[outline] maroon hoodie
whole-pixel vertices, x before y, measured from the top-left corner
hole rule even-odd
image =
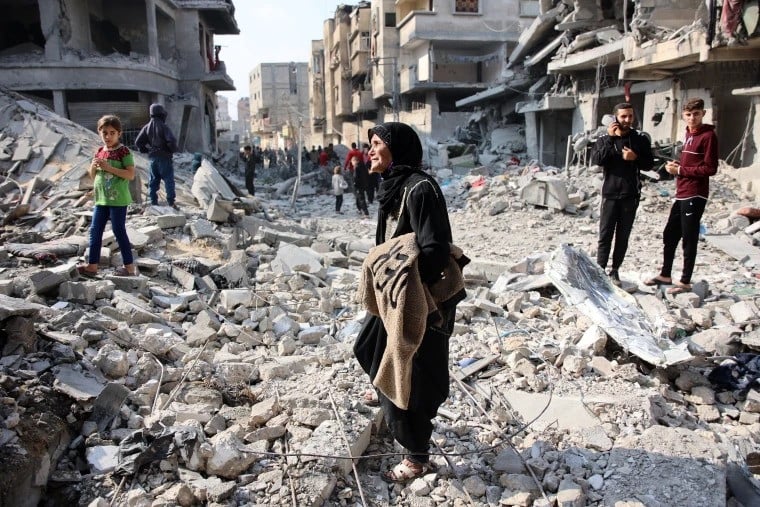
[[[714,125],[703,124],[698,127],[697,132],[691,132],[686,128],[685,140],[680,158],[680,171],[677,177],[676,186],[676,199],[686,199],[698,196],[707,199],[709,192],[709,176],[716,174],[718,165],[718,143]]]

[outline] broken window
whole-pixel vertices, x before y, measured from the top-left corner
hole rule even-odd
[[[28,52],[31,45],[35,45],[44,50],[45,41],[40,24],[39,9],[35,3],[28,3],[22,2],[20,6],[17,2],[11,5],[4,2],[0,2],[0,7],[5,14],[0,22],[0,51],[18,46],[18,52]]]
[[[289,87],[291,95],[298,95],[297,73],[297,69],[294,63],[289,64]]]
[[[149,55],[148,39],[146,27],[147,23],[147,11],[144,0],[140,2],[89,2],[90,31],[93,45],[98,52],[107,55],[115,52],[127,55],[134,52],[144,55]]]
[[[156,22],[158,41],[158,46],[160,58],[164,60],[173,60],[175,56],[176,41],[174,20],[162,10],[156,7]]]
[[[455,12],[460,13],[479,13],[479,0],[455,0]]]

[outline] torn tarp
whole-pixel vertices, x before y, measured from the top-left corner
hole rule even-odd
[[[623,295],[614,288],[601,268],[585,253],[568,245],[561,245],[552,255],[547,274],[557,288],[571,305],[575,306],[601,328],[622,347],[650,364],[661,366],[670,365],[689,360],[692,356],[688,351],[686,342],[676,344],[664,337],[657,337],[655,328],[635,302],[626,300]]]

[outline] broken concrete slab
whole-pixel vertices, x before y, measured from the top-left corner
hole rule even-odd
[[[76,369],[74,365],[66,364],[54,368],[53,373],[56,379],[53,384],[53,388],[57,391],[61,392],[79,401],[87,401],[98,396],[105,387],[106,383],[103,379],[96,377],[93,373]]]
[[[521,188],[520,193],[520,199],[526,203],[549,208],[556,210],[564,210],[570,203],[565,183],[564,181],[558,178],[546,177],[540,177],[530,182]]]

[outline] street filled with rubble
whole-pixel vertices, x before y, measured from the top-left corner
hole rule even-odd
[[[436,419],[431,450],[435,470],[406,484],[388,484],[380,478],[401,456],[367,393],[372,386],[353,356],[352,345],[366,313],[355,299],[362,262],[374,242],[375,220],[362,218],[348,195],[342,216],[334,213],[333,197],[304,175],[297,198],[291,199],[292,179],[280,182],[261,173],[255,198],[247,195],[235,154],[194,164],[192,153],[175,155],[179,208],[131,204],[127,224],[140,277],[113,276],[121,261],[113,235],[106,231],[99,279],[78,277],[76,267],[87,247],[91,204],[86,167],[99,143],[98,135],[14,94],[0,94],[0,469],[0,505],[184,506],[195,505],[477,505],[560,506],[758,505],[760,416],[758,298],[760,291],[760,227],[732,212],[755,201],[737,169],[723,164],[712,181],[692,291],[673,296],[641,282],[657,273],[661,259],[663,229],[674,190],[674,181],[647,181],[617,289],[595,263],[602,170],[574,164],[566,171],[521,160],[496,136],[479,162],[432,169],[446,195],[456,243],[473,261],[465,270],[468,298],[459,305],[451,349],[451,394]],[[147,160],[135,154],[144,182]]]

